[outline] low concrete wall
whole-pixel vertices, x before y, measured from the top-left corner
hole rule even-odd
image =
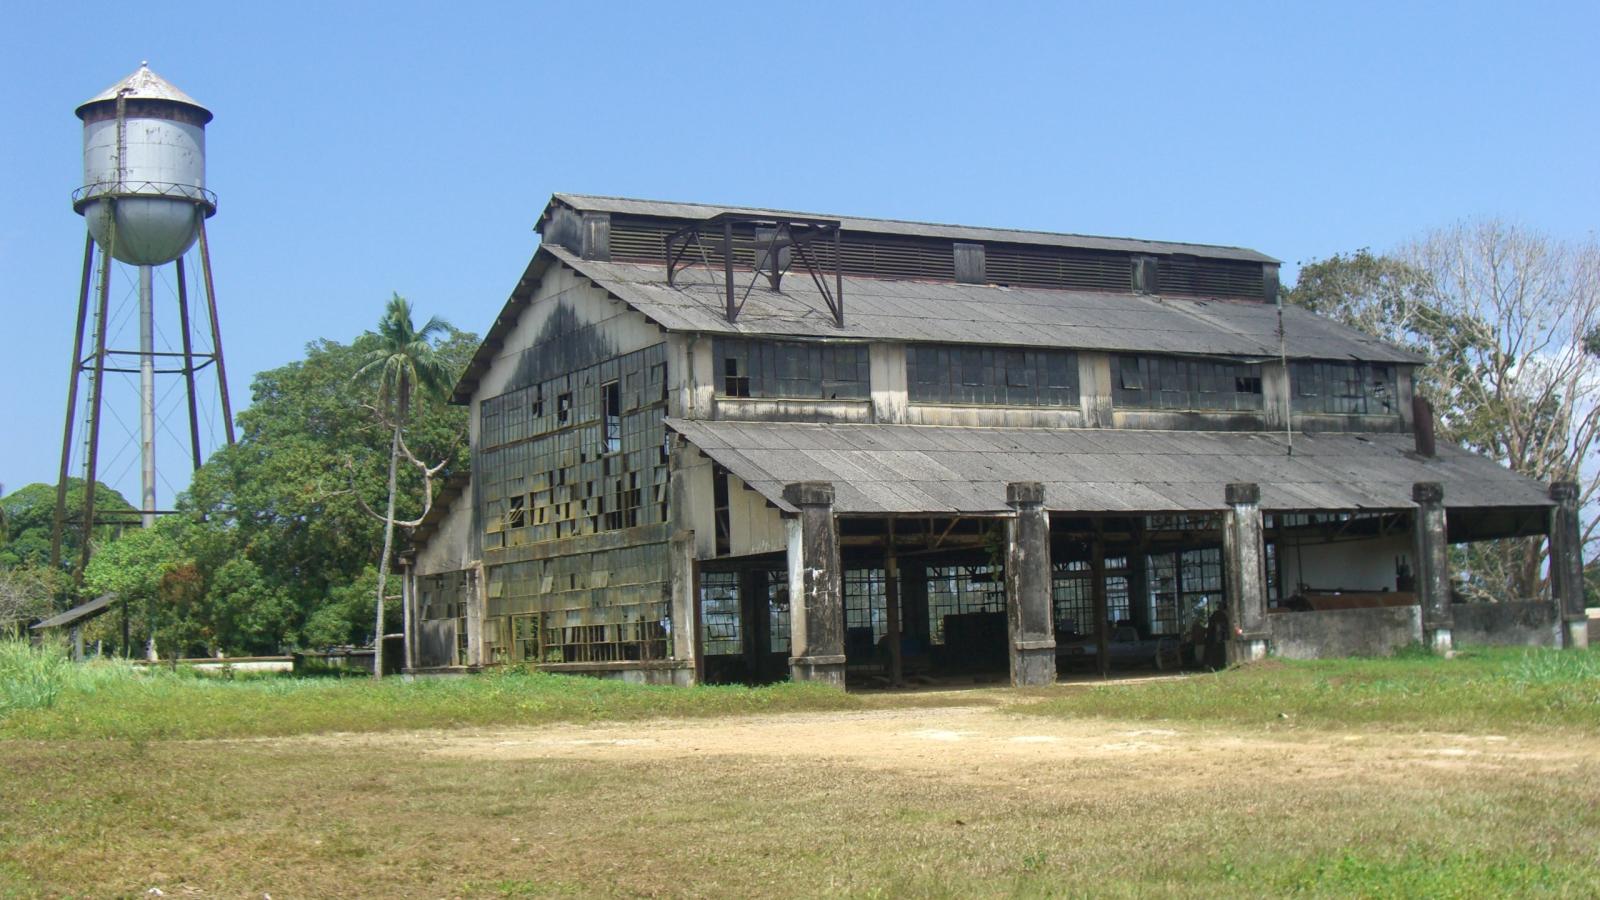
[[[289,656],[276,656],[272,657],[205,657],[179,659],[178,664],[186,668],[211,674],[220,674],[230,670],[237,673],[252,672],[290,672],[293,667],[293,658]],[[171,666],[171,660],[133,660],[134,665],[153,667]]]
[[[1386,656],[1421,640],[1420,606],[1275,613],[1268,614],[1269,652],[1278,657],[1294,659],[1310,659],[1355,656]]]
[[[1451,607],[1453,616],[1452,641],[1457,646],[1471,644],[1485,645],[1560,647],[1560,624],[1551,603],[1518,602],[1514,603],[1480,603],[1456,604]]]
[[[670,660],[653,660],[648,662],[636,661],[623,661],[604,663],[558,663],[537,665],[536,670],[553,674],[582,675],[639,684],[693,686],[695,672],[693,666],[686,661]]]

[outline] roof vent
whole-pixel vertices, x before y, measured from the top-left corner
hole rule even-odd
[[[954,276],[958,283],[987,284],[985,253],[985,246],[980,243],[953,242]]]
[[[1148,294],[1158,293],[1158,260],[1152,256],[1140,256],[1133,259],[1132,272],[1132,287],[1135,293]]]

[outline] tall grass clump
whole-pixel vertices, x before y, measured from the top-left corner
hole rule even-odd
[[[7,640],[0,642],[0,718],[21,709],[46,709],[52,707],[72,676],[72,665],[63,652],[55,648],[36,648],[23,641]]]
[[[17,712],[53,709],[70,694],[89,695],[131,682],[140,674],[135,666],[125,660],[105,659],[76,664],[71,661],[64,646],[56,645],[34,646],[28,642],[17,640],[0,640],[0,721]]]

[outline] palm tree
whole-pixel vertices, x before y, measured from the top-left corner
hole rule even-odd
[[[365,356],[354,377],[358,380],[377,383],[377,411],[381,419],[392,428],[391,450],[389,463],[383,549],[380,563],[376,597],[374,679],[381,678],[385,591],[393,545],[398,461],[404,448],[402,433],[414,399],[418,397],[442,396],[448,389],[454,374],[434,346],[436,340],[445,336],[452,326],[435,316],[420,329],[414,327],[411,304],[395,292],[379,322],[372,348]]]

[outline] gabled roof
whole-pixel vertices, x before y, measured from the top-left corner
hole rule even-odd
[[[994,514],[1006,512],[1006,483],[1024,481],[1044,482],[1046,508],[1063,512],[1122,513],[1205,512],[1223,510],[1226,483],[1251,481],[1260,485],[1262,509],[1276,511],[1412,510],[1412,486],[1418,482],[1441,482],[1447,509],[1544,509],[1552,505],[1544,486],[1463,449],[1441,444],[1434,458],[1417,457],[1410,435],[1327,433],[1294,435],[1292,455],[1283,434],[1253,432],[1191,432],[1109,429],[1057,429],[712,421],[667,418],[666,425],[780,509],[794,511],[781,495],[785,483],[826,480],[835,486],[835,511],[842,514]]]
[[[758,278],[736,323],[725,320],[721,274],[694,267],[677,273],[675,286],[667,286],[664,266],[582,259],[559,245],[542,244],[453,391],[452,402],[465,404],[535,290],[535,285],[549,264],[565,265],[666,330],[701,333],[1042,347],[1259,359],[1276,358],[1280,352],[1277,308],[1264,303],[987,285],[845,277],[845,327],[836,326],[819,291],[805,272],[790,272],[776,293]],[[1285,307],[1283,352],[1291,358],[1422,364],[1425,359],[1356,330],[1295,307]],[[740,296],[751,273],[738,273]]]
[[[163,77],[149,69],[148,62],[141,62],[139,69],[82,103],[75,112],[81,116],[86,108],[99,103],[116,100],[120,93],[128,99],[141,100],[161,100],[188,105],[207,113],[206,118],[210,118],[209,110]]]
[[[877,219],[744,207],[648,200],[566,193],[554,193],[537,226],[542,231],[557,202],[578,210],[670,219],[705,220],[724,213],[772,217],[823,218],[839,220],[844,231],[986,243],[1004,243],[1155,254],[1175,254],[1276,264],[1276,259],[1246,248],[1097,236]]]

